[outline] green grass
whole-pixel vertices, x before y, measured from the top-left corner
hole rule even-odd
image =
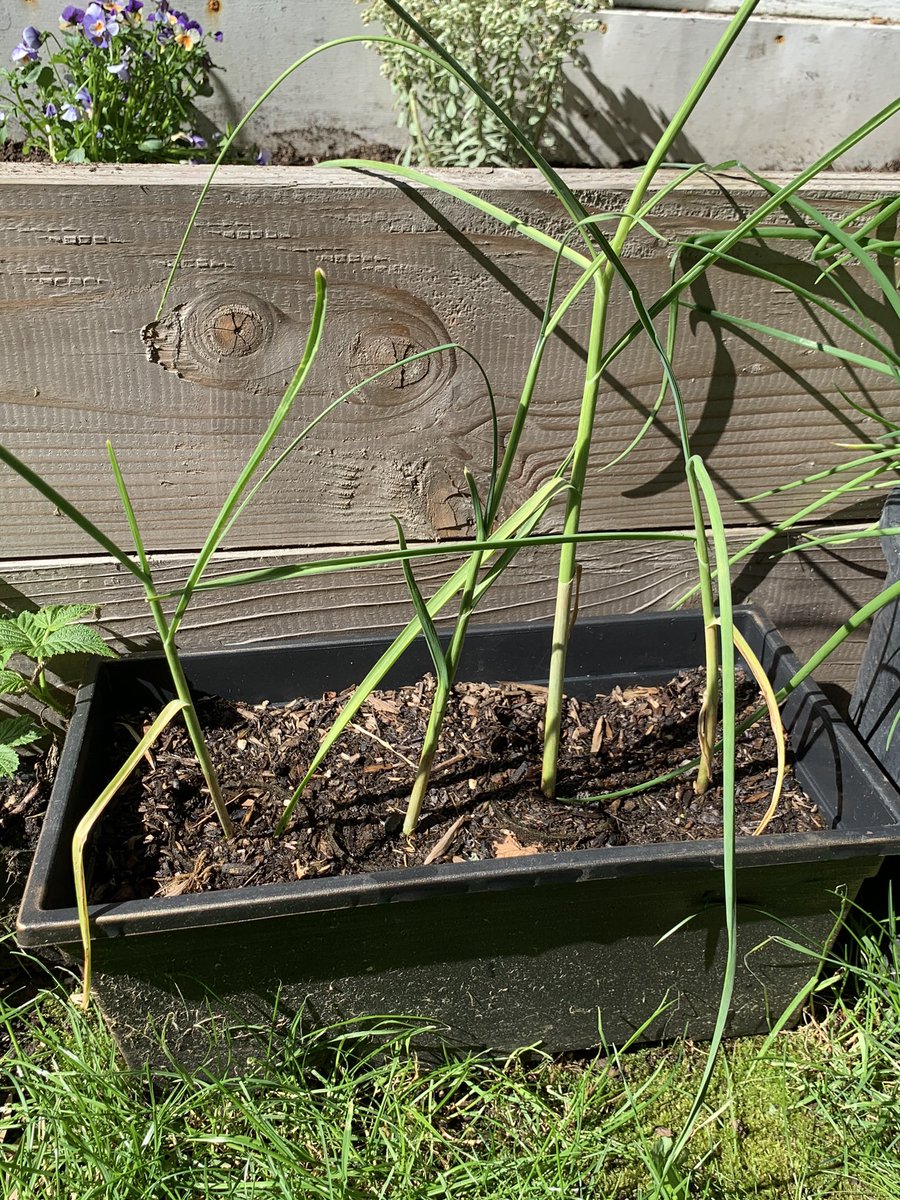
[[[157,1082],[123,1069],[97,1013],[82,1014],[67,998],[74,981],[47,979],[27,996],[0,1001],[0,1033],[6,1049],[0,1127],[0,1168],[3,1200],[128,1200],[132,1198],[247,1197],[407,1198],[450,1197],[645,1200],[655,1196],[733,1200],[762,1196],[780,1200],[867,1200],[900,1196],[900,1095],[900,961],[889,940],[868,932],[857,936],[837,987],[798,1029],[771,1040],[741,1039],[725,1045],[698,1129],[688,1146],[682,1178],[655,1192],[649,1163],[686,1117],[705,1062],[705,1049],[688,1043],[622,1054],[552,1060],[526,1051],[500,1063],[484,1057],[425,1062],[409,1046],[413,1027],[381,1018],[360,1031],[279,1032],[244,1077],[220,1080],[173,1073]]]

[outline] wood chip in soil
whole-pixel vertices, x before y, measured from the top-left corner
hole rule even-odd
[[[544,689],[528,685],[465,683],[455,686],[419,827],[413,839],[402,836],[403,815],[435,685],[432,677],[393,692],[374,692],[307,787],[285,836],[276,837],[275,826],[317,747],[350,692],[280,706],[236,704],[208,697],[197,704],[237,833],[229,842],[222,837],[183,727],[169,727],[152,751],[153,768],[144,763],[103,819],[93,847],[93,899],[99,902],[157,895],[166,896],[440,862],[518,857],[534,853],[722,837],[720,788],[696,796],[690,774],[643,793],[598,803],[577,803],[578,799],[619,790],[670,771],[696,755],[696,729],[702,682],[699,672],[683,673],[664,687],[617,687],[609,696],[566,700],[559,769],[559,794],[570,802],[547,802],[539,792]],[[775,748],[768,726],[760,723],[742,736],[737,750],[737,834],[751,835],[769,805],[775,778]],[[822,828],[820,815],[789,772],[778,812],[766,832],[781,833]],[[134,732],[153,718],[145,712],[118,726],[110,773],[134,745]],[[760,703],[752,682],[739,681],[739,704],[749,713]]]

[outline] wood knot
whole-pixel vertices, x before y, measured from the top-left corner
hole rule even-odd
[[[359,294],[359,300],[351,310],[338,314],[331,328],[336,337],[346,336],[344,356],[347,386],[365,384],[353,399],[358,403],[395,408],[417,407],[429,401],[448,384],[456,369],[456,358],[452,347],[437,351],[436,346],[447,346],[451,339],[445,327],[431,308],[416,297],[400,289],[372,288]]]
[[[349,360],[351,368],[359,371],[361,378],[366,378],[382,369],[404,363],[395,370],[389,371],[379,381],[382,387],[400,390],[420,382],[428,376],[428,360],[424,357],[411,362],[403,362],[421,349],[411,341],[408,332],[403,331],[395,333],[384,331],[365,335],[357,335],[351,342]]]
[[[235,301],[217,308],[205,316],[203,333],[214,353],[218,353],[225,357],[242,357],[255,352],[265,344],[268,332],[267,324],[258,308]]]
[[[151,361],[191,381],[219,387],[245,386],[255,391],[268,389],[267,377],[276,376],[276,389],[287,367],[292,374],[291,360],[297,355],[292,322],[269,302],[251,293],[233,288],[181,304],[141,331]]]

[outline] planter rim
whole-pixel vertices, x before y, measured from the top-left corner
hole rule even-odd
[[[721,869],[725,858],[722,838],[541,853],[521,858],[431,865],[190,894],[92,905],[89,910],[94,934],[114,938],[181,928],[196,928],[267,919],[291,912],[311,912],[413,901],[427,895],[452,895],[471,891],[508,890],[599,880]],[[865,748],[856,740],[815,685],[809,691],[834,714],[836,736],[848,745],[864,775],[888,796],[893,807],[894,824],[854,830],[824,829],[819,831],[736,838],[737,869],[789,863],[813,863],[864,857],[874,860],[900,853],[900,794]],[[76,908],[47,908],[39,881],[46,877],[61,839],[64,813],[54,788],[18,917],[16,938],[25,948],[80,941]],[[64,778],[70,760],[74,763],[99,669],[110,673],[141,661],[158,663],[163,656],[151,650],[113,661],[94,660],[79,691],[56,778]],[[208,658],[237,660],[248,653],[335,647],[334,638],[322,637],[282,643],[188,652],[181,656],[189,672],[191,663]],[[756,626],[785,645],[764,612],[750,604],[734,608],[739,621]],[[340,639],[341,647],[365,647],[385,640],[369,635]],[[488,635],[511,632],[511,625],[479,625],[472,631]],[[793,675],[800,664],[786,649],[781,658]],[[593,619],[598,623],[643,619],[640,615]],[[658,613],[676,622],[695,613]]]
[[[93,933],[112,938],[159,932],[177,928],[200,928],[269,919],[290,913],[313,912],[419,900],[423,896],[450,895],[471,891],[510,890],[648,875],[647,850],[653,852],[653,873],[670,875],[702,869],[722,870],[724,855],[722,844],[706,839],[687,843],[667,843],[528,855],[527,859],[453,863],[222,890],[174,897],[91,905],[89,911]],[[873,861],[900,853],[900,828],[897,833],[823,830],[814,833],[767,835],[763,845],[760,838],[744,837],[736,840],[737,869],[773,865],[811,863],[866,857]],[[29,889],[21,907],[17,924],[17,939],[24,948],[79,942],[80,934],[76,909],[44,909]]]

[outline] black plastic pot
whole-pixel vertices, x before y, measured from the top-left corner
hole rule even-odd
[[[900,710],[900,603],[894,601],[881,609],[873,619],[850,704],[850,717],[858,734],[892,780],[900,780],[900,728],[895,728],[895,721]],[[900,536],[887,532],[879,539],[888,570],[883,586],[895,584],[900,578]],[[888,531],[900,526],[900,488],[894,488],[884,504],[880,522],[881,529]]]
[[[506,1051],[536,1042],[553,1051],[597,1045],[601,1039],[622,1043],[667,999],[668,1008],[642,1033],[644,1041],[683,1034],[705,1039],[712,1030],[724,963],[721,844],[709,840],[667,845],[636,846],[447,865],[94,907],[95,989],[129,1062],[161,1061],[148,1026],[165,1033],[171,1054],[192,1066],[223,1051],[210,1045],[211,1014],[237,1025],[259,1021],[268,1029],[276,1000],[282,1014],[325,1023],[372,1013],[401,1013],[434,1019],[450,1044]],[[900,797],[817,688],[803,686],[784,707],[798,773],[825,818],[826,831],[739,839],[740,964],[729,1031],[735,1035],[761,1032],[780,1015],[814,970],[814,959],[786,945],[786,937],[820,952],[833,936],[841,895],[852,898],[887,856],[900,850]],[[156,656],[100,664],[80,693],[20,916],[17,936],[24,947],[56,946],[80,959],[69,850],[72,829],[110,770],[104,752],[116,712],[169,695],[164,661]],[[702,631],[698,615],[684,612],[578,622],[569,656],[569,692],[582,695],[619,684],[660,682],[702,661]],[[361,677],[385,642],[367,640],[185,655],[186,671],[194,689],[257,702],[343,688]],[[545,682],[550,642],[546,627],[475,629],[468,640],[461,678]],[[796,669],[796,660],[760,612],[740,609],[737,622],[778,686]],[[411,682],[429,668],[424,647],[417,644],[387,682]],[[659,938],[689,917],[693,918],[660,945]],[[228,1052],[253,1053],[236,1040]]]

